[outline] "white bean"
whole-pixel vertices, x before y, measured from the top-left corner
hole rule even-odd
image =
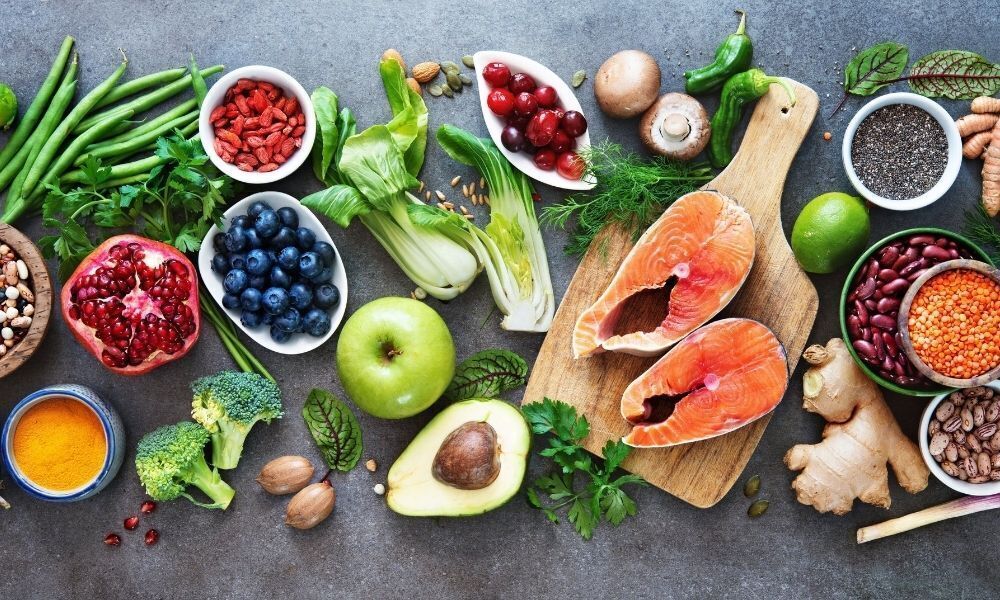
[[[15,300],[19,298],[20,294],[19,289],[18,291],[16,287],[10,286],[6,288],[5,293],[6,297],[11,300]]]
[[[14,333],[12,327],[3,327],[0,331],[0,336],[5,340],[9,340],[13,338]]]
[[[19,259],[16,262],[16,264],[18,275],[21,280],[27,280],[29,276],[29,272],[26,264],[23,260]]]

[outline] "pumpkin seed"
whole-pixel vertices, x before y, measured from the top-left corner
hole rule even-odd
[[[474,59],[472,55],[464,55],[461,60],[464,65],[468,68],[472,69],[475,67],[474,63]]]
[[[760,475],[754,475],[746,482],[743,491],[744,495],[749,498],[755,496],[759,492],[760,486]]]
[[[761,516],[767,511],[769,504],[768,500],[759,500],[752,503],[747,512],[748,516],[752,518],[756,518]]]
[[[440,63],[442,71],[449,72],[459,72],[459,67],[455,62],[449,61],[443,61]]]
[[[454,92],[450,86],[448,85],[443,85],[445,86],[441,86],[441,91],[445,96],[449,98],[453,98],[454,96]]]
[[[578,70],[573,74],[571,82],[573,87],[576,88],[580,87],[584,81],[587,77],[586,71],[582,70]]]
[[[463,88],[463,84],[459,77],[457,73],[449,72],[446,77],[447,83],[450,88],[456,92],[460,92]]]
[[[467,86],[471,86],[472,84],[472,80],[470,76],[463,74],[459,74],[459,78],[462,83]]]
[[[437,97],[441,96],[443,92],[442,90],[442,86],[438,84],[431,84],[427,89],[429,93],[433,96]]]

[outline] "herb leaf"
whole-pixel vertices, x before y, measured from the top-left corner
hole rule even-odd
[[[943,50],[928,54],[915,61],[907,78],[911,88],[914,92],[927,97],[945,97],[951,99],[970,99],[980,96],[991,96],[1000,91],[1000,65],[993,64],[982,56],[972,52],[957,50]]]
[[[490,349],[476,353],[462,362],[456,370],[456,374],[444,394],[445,399],[453,402],[473,398],[498,398],[504,392],[525,385],[528,372],[528,365],[522,357],[511,351],[500,349]]]
[[[1000,264],[1000,232],[993,220],[982,206],[965,213],[965,224],[963,233],[975,244],[983,247],[994,263]]]
[[[354,468],[360,458],[363,447],[361,429],[355,416],[349,407],[328,391],[320,389],[312,389],[301,412],[304,419],[329,468],[347,472]]]
[[[908,48],[904,45],[894,42],[883,42],[859,52],[847,65],[844,72],[844,88],[846,93],[854,95],[865,96],[871,95],[901,76],[904,71],[908,61]]]

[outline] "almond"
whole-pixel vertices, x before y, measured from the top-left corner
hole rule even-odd
[[[385,51],[382,56],[382,60],[388,59],[393,60],[399,64],[405,74],[405,72],[407,67],[403,58],[399,51],[390,48]]]
[[[419,82],[413,78],[406,78],[406,83],[413,91],[422,96],[422,89]]]
[[[422,62],[413,67],[412,75],[415,80],[420,83],[426,83],[435,78],[440,71],[440,64],[433,62]]]

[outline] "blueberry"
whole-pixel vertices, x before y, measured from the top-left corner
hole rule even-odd
[[[265,289],[268,285],[268,275],[260,275],[258,276],[254,276],[250,278],[249,286],[259,291]]]
[[[247,216],[251,219],[255,219],[263,211],[272,209],[271,205],[264,201],[258,200],[251,204],[247,212]]]
[[[294,308],[288,308],[275,319],[274,325],[280,329],[289,333],[295,332],[299,328],[301,319],[299,311]]]
[[[313,308],[307,312],[303,320],[303,326],[305,333],[314,337],[321,337],[328,333],[332,325],[330,317],[328,313],[318,308]]]
[[[244,230],[244,236],[247,240],[247,244],[249,248],[260,248],[263,246],[263,242],[260,237],[256,229],[250,228]]]
[[[240,307],[240,301],[237,296],[232,294],[227,293],[223,295],[222,304],[225,308],[230,309],[236,309]]]
[[[272,314],[264,312],[262,316],[262,321],[261,319],[262,324],[266,326],[270,326],[275,322],[276,316]]]
[[[314,233],[311,229],[304,227],[299,227],[295,232],[297,244],[300,249],[304,251],[310,250],[316,242],[316,237]]]
[[[227,293],[234,294],[238,294],[246,288],[249,282],[249,277],[245,271],[241,269],[233,269],[224,277],[223,286]]]
[[[333,275],[333,269],[329,267],[324,269],[317,275],[309,279],[311,283],[316,284],[328,283],[328,282],[332,281]]]
[[[313,292],[310,286],[300,282],[296,282],[290,287],[289,292],[292,306],[300,311],[304,311],[309,308],[313,301]]]
[[[271,286],[274,286],[287,289],[291,284],[291,276],[279,266],[275,266],[271,269],[269,278]]]
[[[246,265],[245,259],[246,255],[242,253],[235,253],[230,255],[229,256],[229,263],[230,269],[245,269]]]
[[[294,272],[298,270],[299,266],[300,250],[294,246],[289,246],[282,249],[278,256],[277,263],[284,269],[289,272]]]
[[[277,214],[272,210],[265,210],[258,214],[254,222],[254,226],[261,238],[267,239],[272,237],[277,234],[280,228],[280,223]]]
[[[229,252],[239,252],[245,249],[248,245],[248,241],[244,233],[244,229],[238,226],[230,228],[226,235],[225,246]]]
[[[277,210],[277,214],[282,224],[283,225],[294,229],[298,227],[299,219],[296,211],[290,207],[283,207]]]
[[[258,311],[244,309],[241,314],[241,322],[244,326],[252,329],[258,327],[261,323],[261,315]]]
[[[277,315],[285,311],[290,306],[290,300],[287,290],[277,287],[270,287],[263,294],[262,304],[265,311],[271,314]]]
[[[260,311],[262,300],[262,293],[259,289],[251,288],[244,289],[240,296],[240,301],[241,305],[245,310],[254,311]]]
[[[268,254],[263,250],[258,248],[248,251],[246,259],[246,270],[251,275],[262,275],[270,271],[272,264],[272,260]]]
[[[296,244],[295,230],[288,227],[281,227],[276,235],[270,239],[270,246],[279,250]]]
[[[314,302],[315,306],[321,309],[328,309],[333,307],[339,303],[340,298],[339,289],[333,284],[327,283],[317,286],[314,290]]]
[[[245,229],[251,226],[252,224],[249,217],[245,215],[240,215],[230,220],[230,228],[239,227]]]
[[[323,268],[322,260],[318,254],[310,251],[302,254],[299,260],[299,270],[303,277],[312,278],[317,276],[322,272]]]
[[[292,334],[281,329],[275,324],[271,326],[270,331],[270,335],[273,340],[278,343],[283,343],[288,341]]]
[[[224,276],[229,270],[229,258],[224,254],[215,254],[212,260],[212,270]]]
[[[213,247],[215,251],[219,252],[223,252],[226,250],[225,246],[226,234],[222,232],[217,232],[213,237]]]
[[[318,241],[312,246],[312,251],[317,253],[321,258],[324,265],[328,267],[333,266],[335,259],[335,251],[332,245],[323,241]]]

